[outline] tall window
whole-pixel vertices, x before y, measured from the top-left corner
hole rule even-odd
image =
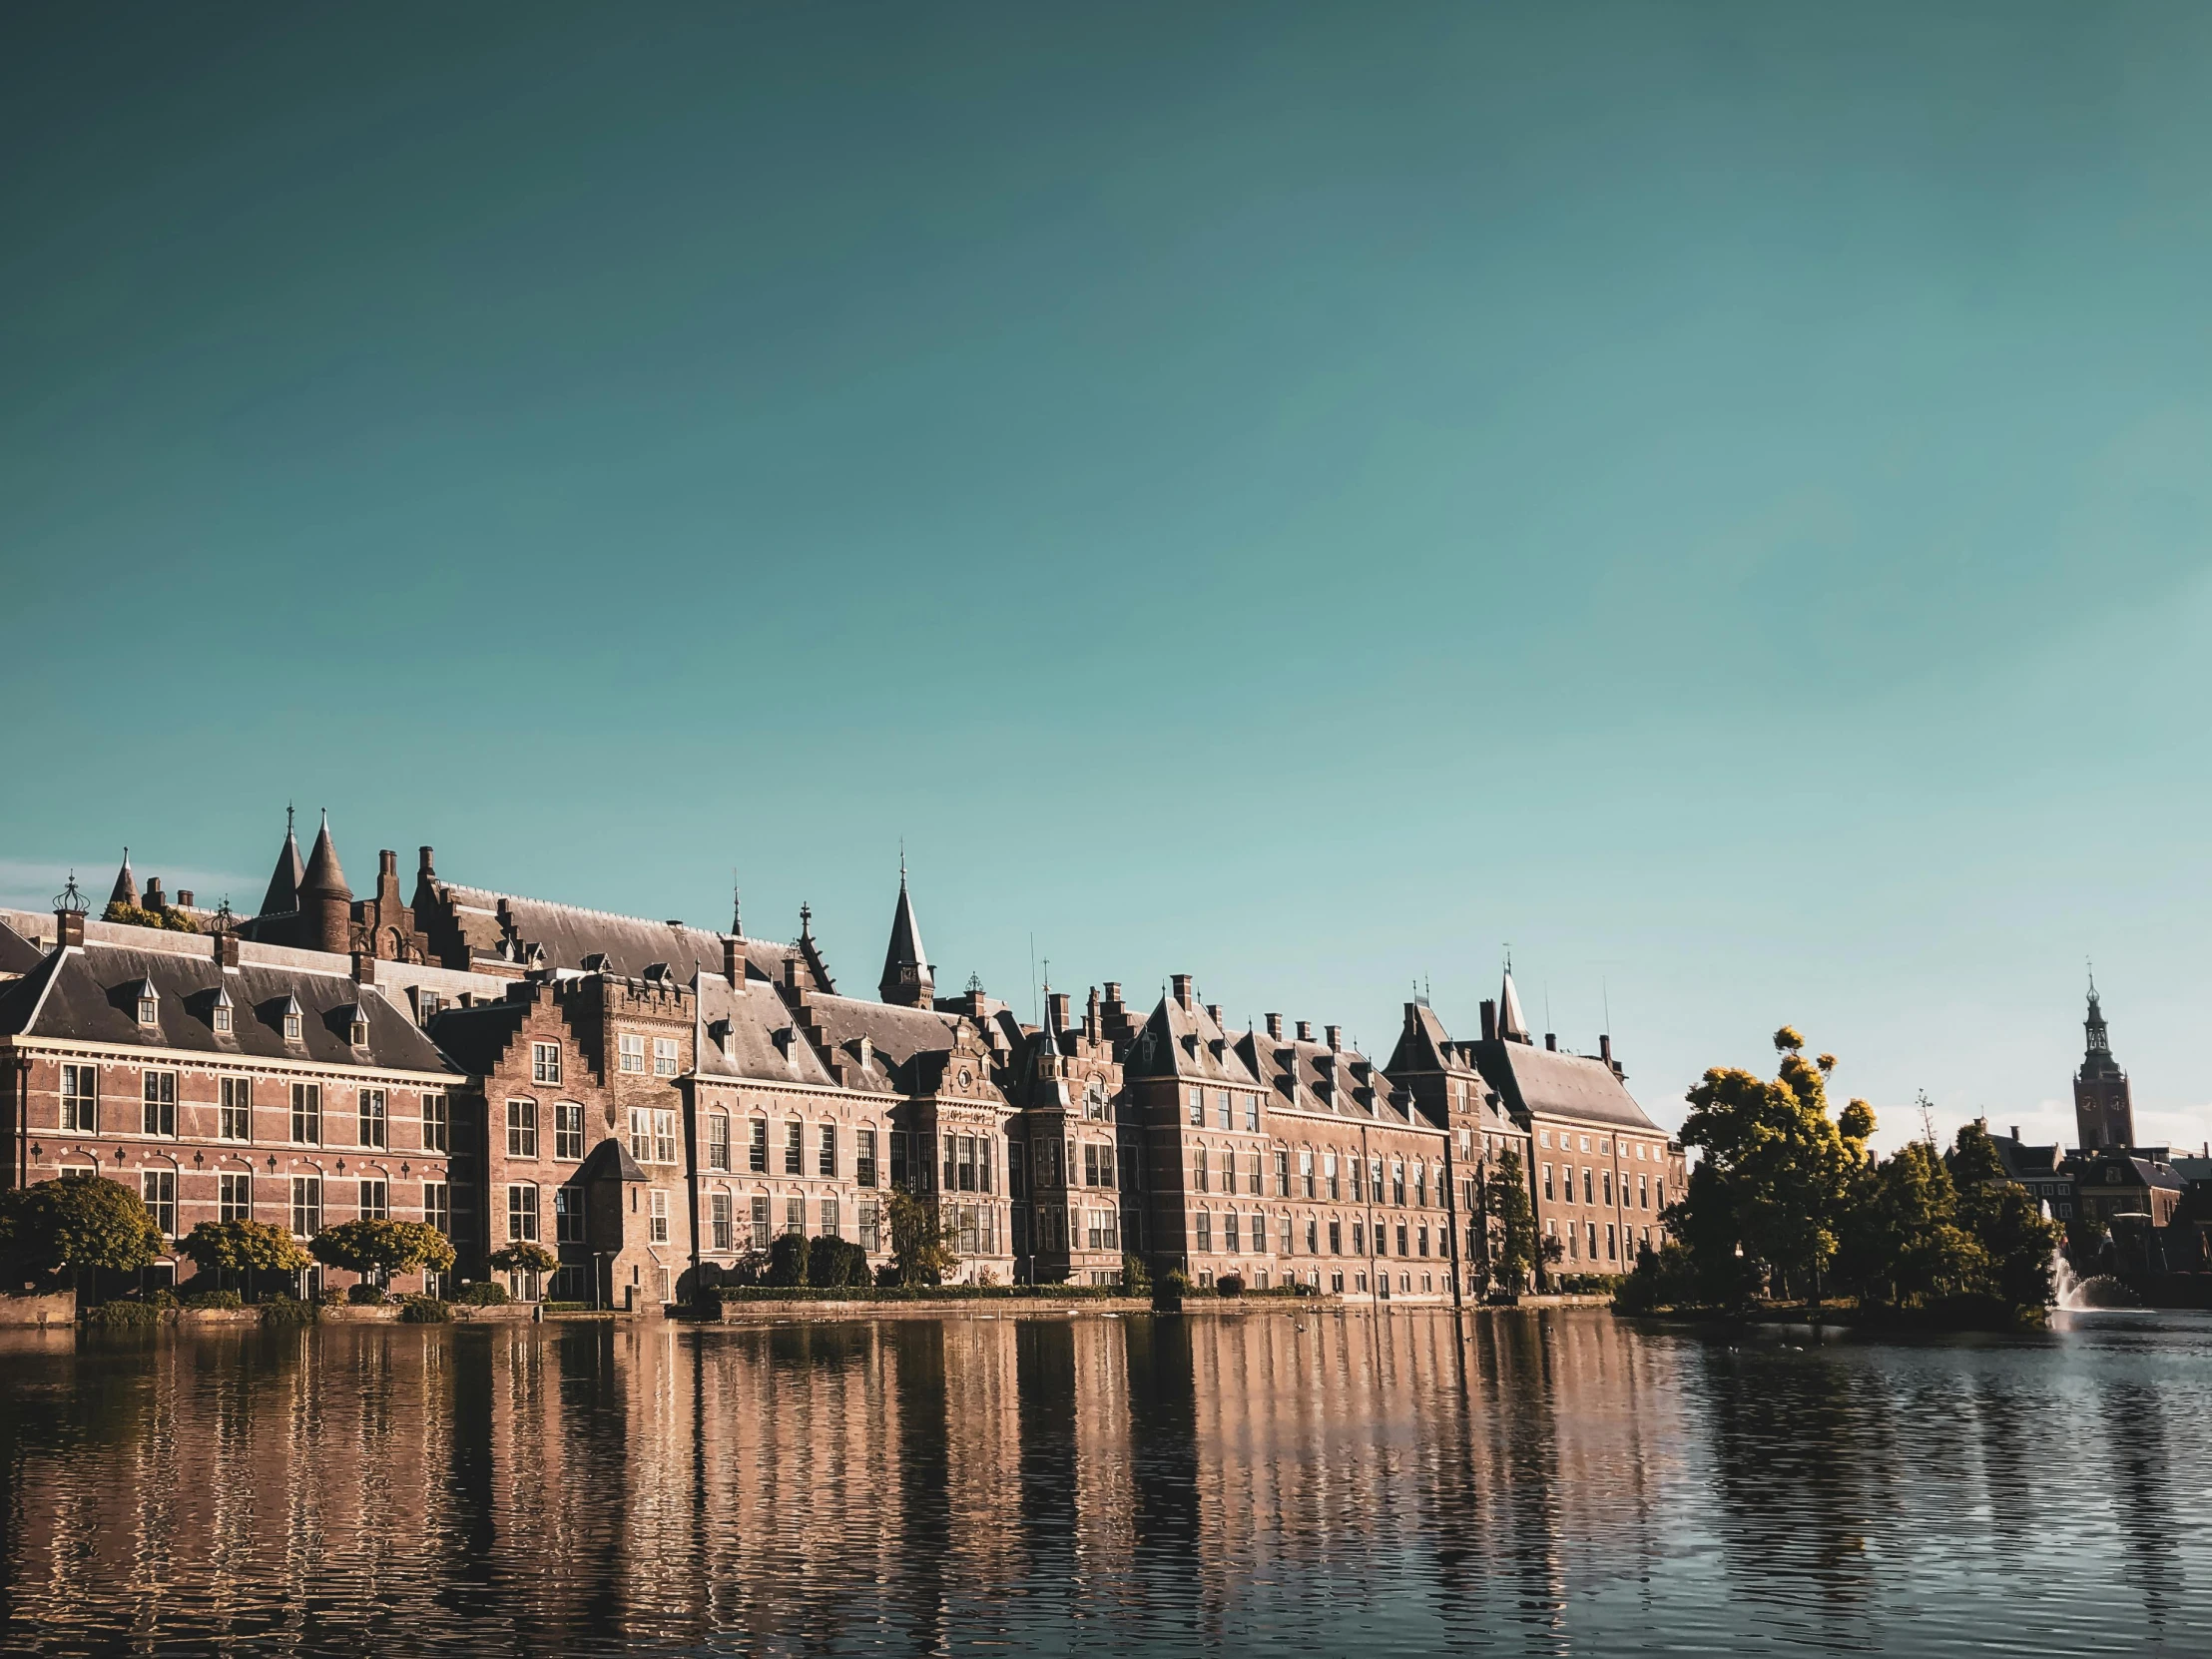
[[[630,1112],[630,1149],[633,1158],[641,1164],[652,1162],[652,1146],[651,1113],[647,1108],[632,1108]]]
[[[294,1175],[290,1181],[290,1216],[292,1233],[304,1237],[310,1237],[322,1229],[322,1184],[320,1175]]]
[[[677,1132],[677,1116],[676,1111],[656,1109],[653,1113],[655,1162],[672,1165],[679,1163]]]
[[[906,1188],[909,1177],[907,1157],[908,1138],[905,1132],[893,1130],[888,1132],[889,1181],[893,1188],[902,1190]]]
[[[281,1021],[283,1038],[288,1042],[299,1042],[302,1036],[302,1015],[295,1003],[287,1002]]]
[[[174,1072],[149,1072],[144,1074],[144,1097],[143,1132],[148,1135],[172,1136],[176,1133],[177,1076]]]
[[[795,1196],[787,1199],[786,1230],[791,1235],[805,1235],[805,1198]]]
[[[452,1210],[449,1184],[441,1181],[426,1181],[423,1186],[424,1221],[442,1234],[450,1236],[452,1229]]]
[[[562,1083],[562,1052],[558,1042],[532,1042],[532,1081],[538,1085],[557,1086]]]
[[[511,1241],[535,1242],[539,1236],[538,1190],[534,1184],[516,1183],[507,1188],[508,1212],[507,1238]]]
[[[730,1167],[729,1119],[725,1113],[711,1114],[708,1120],[708,1166],[710,1170],[727,1171]]]
[[[645,1061],[644,1038],[640,1035],[624,1033],[618,1036],[619,1068],[624,1073],[643,1073],[646,1068]]]
[[[669,1222],[668,1197],[667,1192],[657,1189],[650,1194],[649,1241],[654,1244],[665,1244],[669,1242]]]
[[[1291,1189],[1288,1151],[1278,1150],[1274,1153],[1277,1195],[1283,1197],[1289,1197]]]
[[[506,1105],[507,1129],[507,1157],[536,1159],[538,1150],[537,1104],[529,1100],[507,1100]]]
[[[732,1196],[724,1191],[710,1195],[710,1217],[712,1248],[716,1253],[728,1253],[734,1250],[734,1211]]]
[[[1223,1216],[1224,1248],[1228,1254],[1237,1254],[1241,1251],[1240,1234],[1240,1219],[1236,1212],[1228,1212]]]
[[[1229,1091],[1224,1090],[1217,1093],[1217,1117],[1218,1127],[1224,1130],[1232,1130],[1235,1124],[1234,1107],[1234,1098]]]
[[[227,1222],[252,1219],[252,1176],[250,1172],[225,1171],[219,1174],[219,1221]]]
[[[771,1221],[770,1200],[765,1196],[755,1196],[751,1201],[752,1250],[765,1251],[769,1248],[771,1240]]]
[[[321,1092],[319,1084],[294,1083],[290,1090],[290,1139],[295,1143],[318,1145],[321,1138]],[[319,1189],[316,1196],[316,1208],[319,1215]]]
[[[1554,1169],[1550,1163],[1544,1163],[1542,1167],[1542,1187],[1544,1199],[1548,1202],[1554,1200]]]
[[[450,1151],[450,1125],[448,1099],[443,1093],[425,1093],[422,1102],[422,1143],[424,1150],[443,1153]]]
[[[826,1179],[834,1178],[837,1172],[836,1129],[834,1124],[827,1123],[819,1126],[818,1171],[819,1176]]]
[[[1342,1222],[1333,1217],[1328,1224],[1328,1232],[1330,1253],[1334,1255],[1342,1254]]]
[[[1351,1189],[1351,1201],[1357,1204],[1366,1202],[1365,1179],[1365,1162],[1362,1158],[1355,1156],[1347,1160],[1349,1170]]]
[[[768,1125],[765,1119],[755,1119],[750,1122],[749,1137],[749,1168],[751,1172],[766,1174],[769,1168]]]
[[[582,1244],[585,1240],[585,1225],[584,1194],[578,1189],[567,1185],[554,1190],[555,1235],[557,1244]]]
[[[61,1128],[65,1131],[96,1135],[99,1131],[98,1093],[98,1067],[93,1065],[65,1064],[61,1069]]]
[[[1334,1152],[1328,1152],[1324,1159],[1324,1174],[1327,1196],[1332,1203],[1340,1200],[1339,1168],[1338,1155]]]
[[[555,1104],[555,1155],[557,1159],[579,1160],[584,1156],[585,1110],[581,1103],[561,1102]]]
[[[855,1181],[860,1187],[873,1189],[877,1184],[876,1175],[876,1131],[872,1129],[860,1129],[856,1135]]]
[[[1208,1149],[1202,1146],[1194,1149],[1193,1154],[1192,1167],[1195,1190],[1202,1192],[1209,1191],[1209,1156]],[[1095,1162],[1091,1172],[1095,1177]],[[1086,1151],[1092,1150],[1086,1146]]]
[[[1248,1132],[1257,1132],[1260,1128],[1260,1097],[1256,1094],[1245,1096],[1245,1127]]]
[[[1416,1207],[1426,1208],[1427,1203],[1427,1178],[1425,1163],[1416,1162],[1413,1167],[1414,1189],[1414,1200]]]
[[[156,1225],[165,1237],[175,1238],[177,1230],[176,1172],[172,1169],[151,1169],[142,1172],[142,1194],[144,1202]]]
[[[862,1204],[859,1209],[858,1222],[861,1248],[868,1253],[875,1253],[881,1249],[879,1211],[877,1205],[871,1201]]]
[[[247,1141],[251,1139],[251,1079],[242,1077],[223,1077],[220,1081],[219,1138],[234,1141]]]
[[[359,1144],[365,1147],[376,1148],[387,1148],[387,1092],[383,1089],[364,1089],[358,1091]]]
[[[1305,1198],[1314,1199],[1317,1195],[1314,1153],[1310,1150],[1301,1150],[1299,1154],[1299,1172],[1301,1193]]]
[[[1211,1214],[1201,1210],[1195,1217],[1195,1248],[1198,1253],[1211,1253],[1212,1247]]]
[[[1309,1217],[1306,1222],[1305,1233],[1306,1252],[1311,1255],[1319,1253],[1318,1224],[1315,1218]]]
[[[784,1173],[788,1176],[799,1176],[803,1174],[804,1154],[803,1142],[804,1130],[802,1123],[793,1120],[787,1124],[784,1164]]]
[[[833,1239],[840,1237],[838,1201],[834,1198],[823,1198],[819,1205],[819,1220],[821,1236]]]
[[[362,1219],[389,1220],[388,1189],[386,1181],[378,1178],[364,1178],[359,1183],[359,1214]]]
[[[1403,1207],[1406,1201],[1405,1165],[1401,1160],[1391,1160],[1391,1202],[1398,1207]]]
[[[664,1077],[676,1077],[679,1073],[679,1061],[680,1053],[678,1040],[671,1038],[654,1038],[654,1075]]]

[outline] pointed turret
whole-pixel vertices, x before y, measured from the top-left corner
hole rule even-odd
[[[878,993],[884,1002],[926,1008],[932,1005],[933,975],[924,953],[907,888],[904,858],[901,854],[900,886]]]
[[[298,891],[305,867],[296,843],[292,808],[287,804],[285,837],[259,912],[265,916],[292,913],[298,909]]]
[[[326,811],[298,884],[299,927],[295,940],[300,947],[344,954],[351,946],[351,894],[341,869],[328,827]]]
[[[1522,1012],[1509,963],[1504,971],[1499,1002],[1499,1022],[1498,1035],[1502,1040],[1528,1043],[1532,1040]]]
[[[123,848],[123,860],[108,902],[111,906],[120,905],[137,908],[139,904],[139,894],[127,847]]]

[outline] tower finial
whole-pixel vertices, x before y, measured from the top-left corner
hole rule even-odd
[[[799,910],[802,923],[801,939],[805,941],[811,938],[811,906],[808,902],[803,900]]]
[[[742,890],[736,879],[737,871],[733,867],[733,919],[731,932],[736,936],[743,937],[742,916]]]
[[[906,860],[902,835],[899,839],[899,857],[901,889],[905,887],[907,874],[906,865]]]
[[[287,801],[286,811],[287,827],[287,837],[295,833],[295,822],[294,803]]]

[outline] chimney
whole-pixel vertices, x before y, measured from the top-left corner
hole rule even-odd
[[[1218,1027],[1222,1026],[1222,1007],[1218,1004],[1208,1004],[1205,1009],[1212,1022]]]
[[[1556,1033],[1546,1032],[1544,1039],[1544,1044],[1547,1051],[1557,1052]]]
[[[2010,1135],[2012,1140],[2017,1143],[2020,1139],[2020,1132],[2017,1124],[2010,1127]]]
[[[1331,1024],[1325,1027],[1327,1045],[1333,1052],[1342,1051],[1342,1026],[1335,1024]]]
[[[240,960],[240,947],[237,933],[229,931],[221,931],[214,935],[212,955],[215,963],[222,968],[238,968]]]
[[[723,974],[735,989],[741,993],[745,990],[746,974],[746,962],[741,940],[730,935],[723,938]]]
[[[1296,1023],[1296,1034],[1299,1041],[1311,1042],[1314,1037],[1312,1022],[1308,1020],[1301,1020]]]
[[[1497,1037],[1497,1005],[1493,999],[1484,999],[1480,1004],[1480,1020],[1481,1040],[1486,1041],[1495,1041]]]
[[[149,877],[144,891],[143,906],[147,910],[159,911],[167,908],[167,903],[163,888],[162,880],[159,876]]]
[[[1057,1028],[1063,1030],[1068,1028],[1071,1012],[1071,995],[1067,993],[1050,993],[1047,999],[1050,1008],[1051,1022]]]
[[[379,849],[379,879],[388,878],[396,882],[396,851],[392,849]]]
[[[1179,1007],[1188,1010],[1192,1007],[1192,976],[1188,973],[1171,975],[1172,997]]]
[[[1284,1036],[1284,1018],[1279,1012],[1271,1012],[1265,1015],[1266,1030],[1271,1038],[1279,1040]]]
[[[372,952],[355,950],[352,954],[352,978],[359,984],[373,984],[376,980],[376,959]]]
[[[194,894],[192,889],[180,889],[177,898],[177,902],[180,906],[188,908],[192,907],[194,903]]]
[[[1613,1060],[1611,1040],[1609,1034],[1599,1034],[1599,1057],[1610,1066]]]
[[[785,989],[797,991],[801,988],[801,959],[796,951],[785,957]]]
[[[78,910],[58,908],[54,913],[57,924],[57,948],[83,947],[85,930],[85,913]]]

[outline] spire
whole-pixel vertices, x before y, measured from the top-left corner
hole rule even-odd
[[[731,930],[732,935],[739,938],[744,936],[742,922],[742,890],[734,880],[733,887],[733,918]]]
[[[2087,998],[2087,1014],[2084,1022],[2087,1053],[2094,1055],[2110,1053],[2107,1026],[2100,1009],[2099,994],[2095,985],[2092,965],[2089,971]]]
[[[121,866],[109,899],[110,905],[121,904],[136,908],[139,903],[139,894],[130,860],[128,847],[124,846]]]
[[[350,900],[352,896],[343,876],[328,828],[325,809],[317,836],[297,886],[299,896],[340,897]],[[295,842],[287,831],[287,844],[296,856]]]
[[[298,890],[304,867],[295,836],[293,808],[287,803],[285,838],[261,905],[260,915],[275,915],[294,912],[298,907]]]
[[[1503,1040],[1527,1043],[1531,1040],[1516,990],[1508,956],[1504,971],[1499,1002],[1499,1037]]]
[[[882,1001],[926,1008],[930,1005],[933,991],[933,976],[922,946],[907,887],[902,849],[900,883],[879,989]]]

